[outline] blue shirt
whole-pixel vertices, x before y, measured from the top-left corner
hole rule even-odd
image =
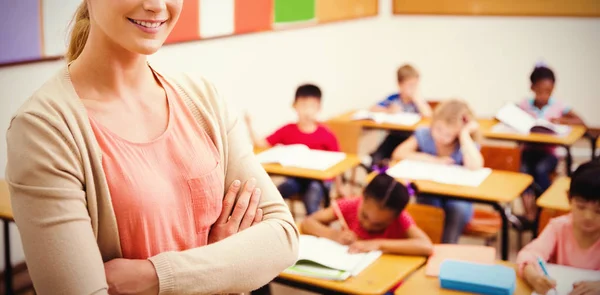
[[[415,113],[419,113],[418,109],[414,103],[413,102],[407,103],[404,102],[401,98],[400,92],[389,96],[385,99],[379,102],[378,106],[384,107],[388,107],[393,104],[399,104],[402,108],[404,112]]]
[[[416,139],[418,144],[418,150],[423,153],[429,154],[435,156],[439,156],[435,143],[431,133],[431,129],[428,127],[422,127],[417,129],[414,133]],[[454,161],[458,165],[463,165],[463,157],[460,145],[456,145],[456,149],[454,150],[450,156]],[[480,149],[479,145],[476,146]]]

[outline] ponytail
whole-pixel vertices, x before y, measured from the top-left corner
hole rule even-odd
[[[66,58],[68,62],[70,62],[78,58],[83,50],[88,38],[90,26],[90,18],[87,4],[87,0],[84,0],[79,6],[71,22],[72,28],[68,49],[66,54]]]

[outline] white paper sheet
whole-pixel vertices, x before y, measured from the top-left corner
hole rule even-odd
[[[402,113],[390,114],[378,112],[372,112],[365,110],[360,110],[353,114],[352,119],[355,120],[371,120],[377,123],[384,123],[400,125],[407,126],[412,126],[416,124],[421,120],[421,116],[419,114],[411,113]]]
[[[381,256],[381,251],[374,251],[366,253],[352,254],[348,254],[348,247],[327,239],[308,235],[301,235],[299,241],[299,260],[307,260],[312,261],[333,269],[348,271],[355,275],[359,273],[371,264]]]
[[[410,160],[404,160],[387,170],[387,174],[393,177],[415,180],[428,180],[440,183],[464,186],[477,187],[492,173],[491,169],[487,168],[472,170],[456,165],[446,165]]]
[[[547,267],[549,273],[551,277],[557,281],[557,287],[555,291],[551,291],[546,295],[568,295],[572,290],[573,284],[578,282],[585,281],[600,281],[600,271],[596,271],[580,269],[576,268],[553,264],[548,264]],[[533,292],[532,295],[540,295],[535,292]]]
[[[316,150],[312,150],[303,145],[289,145],[285,146],[276,146],[257,155],[257,158],[261,164],[272,163],[278,163],[283,166],[301,168],[322,171],[324,171],[335,165],[346,158],[346,154],[341,152],[335,152]]]

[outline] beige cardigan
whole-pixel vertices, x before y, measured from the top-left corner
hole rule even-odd
[[[7,133],[8,151],[7,177],[15,219],[21,235],[29,271],[38,294],[80,295],[85,294],[108,294],[103,262],[122,256],[116,221],[106,180],[101,163],[101,152],[89,123],[86,110],[77,95],[70,80],[67,66],[37,91],[20,109],[12,120]],[[195,79],[185,75],[172,76],[161,73],[176,88],[218,149],[224,170],[226,188],[236,179],[244,181],[252,177],[257,178],[257,185],[263,192],[260,207],[264,212],[264,221],[240,233],[214,244],[179,252],[162,253],[151,258],[159,278],[160,294],[193,294],[242,293],[265,285],[296,260],[298,248],[298,233],[291,215],[280,194],[255,157],[240,120],[231,113],[213,86],[203,79]]]

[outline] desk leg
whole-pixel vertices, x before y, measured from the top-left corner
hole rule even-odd
[[[324,194],[324,204],[327,209],[330,206],[331,202],[330,190],[329,189],[325,183],[325,181],[320,181]]]
[[[565,146],[567,152],[566,157],[566,170],[567,176],[571,177],[572,173],[572,170],[571,170],[573,162],[573,158],[571,152],[570,146]]]
[[[498,203],[492,203],[492,205],[496,211],[500,214],[502,220],[501,233],[501,259],[505,261],[508,261],[509,244],[509,221],[505,211],[503,207]]]
[[[10,247],[10,222],[6,220],[3,220],[4,226],[4,237],[5,271],[5,294],[10,295],[14,294],[13,288],[12,275],[12,267]]]

